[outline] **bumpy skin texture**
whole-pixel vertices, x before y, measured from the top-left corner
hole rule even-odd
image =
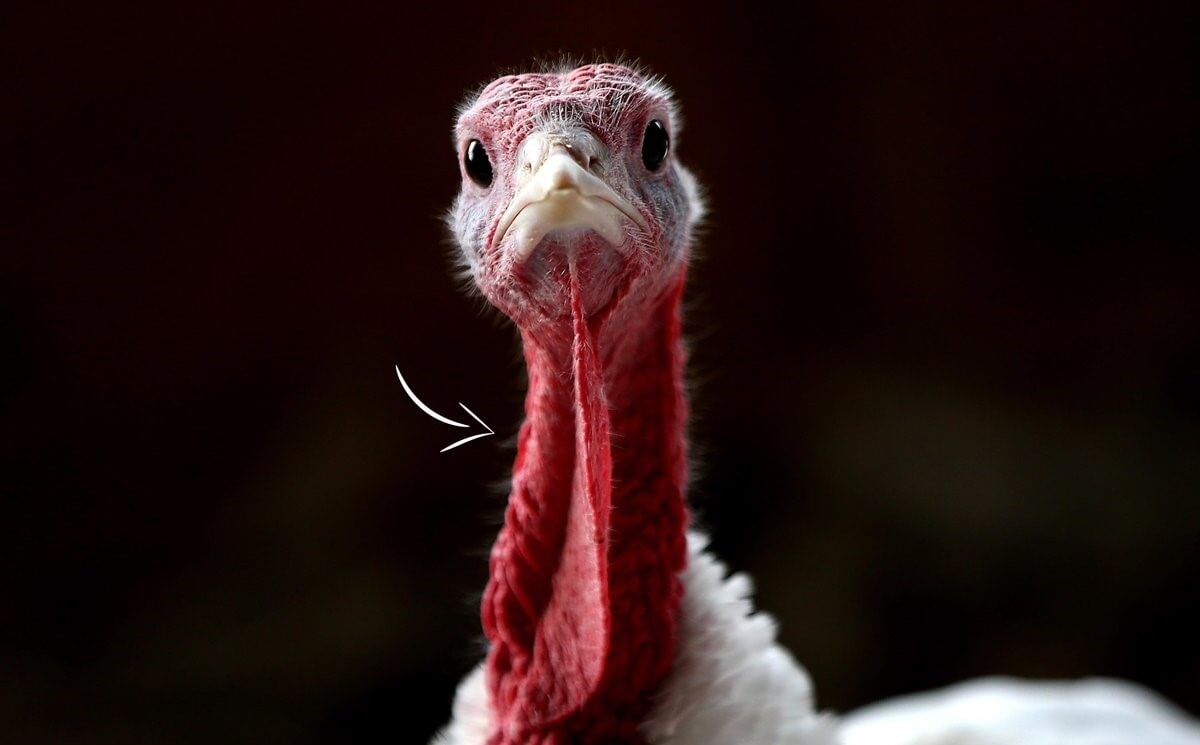
[[[490,556],[490,578],[482,606],[483,627],[490,644],[485,676],[493,713],[489,744],[641,742],[638,728],[673,660],[686,545],[683,354],[679,313],[690,232],[700,214],[693,179],[670,156],[653,170],[642,162],[642,138],[650,120],[659,120],[676,136],[677,118],[667,89],[627,67],[593,64],[570,71],[505,77],[493,82],[462,110],[455,135],[460,154],[476,139],[490,156],[494,182],[481,186],[467,175],[450,217],[466,263],[483,295],[518,324],[529,373],[529,388],[505,524]],[[522,174],[521,146],[535,132],[571,146],[585,141],[591,157],[579,161],[641,214],[644,228],[628,220],[622,240],[611,246],[592,231],[548,235],[527,257],[496,235],[501,216],[515,197]]]
[[[613,252],[579,247],[583,273],[589,278],[583,291],[604,301],[621,292],[645,295],[654,291],[648,287],[630,287],[631,283],[667,283],[686,258],[692,230],[702,214],[694,178],[670,156],[658,171],[648,172],[641,162],[642,137],[648,120],[661,120],[672,137],[672,152],[679,142],[680,119],[670,91],[660,83],[622,65],[598,64],[567,71],[505,76],[493,81],[463,106],[454,133],[460,164],[468,143],[478,138],[488,153],[495,172],[495,182],[486,188],[474,183],[463,169],[463,186],[447,218],[472,279],[490,302],[510,317],[524,331],[541,331],[545,325],[558,326],[569,316],[566,257],[561,243],[549,240],[520,266],[513,253],[491,243],[501,215],[513,198],[517,189],[518,151],[525,139],[535,131],[561,133],[568,136],[581,131],[598,137],[605,150],[597,168],[605,182],[638,209],[651,228],[647,232],[631,231],[627,237],[630,260],[618,262]]]

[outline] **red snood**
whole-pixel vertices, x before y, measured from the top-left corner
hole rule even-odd
[[[487,664],[487,678],[495,724],[488,745],[642,744],[638,728],[672,663],[682,585],[678,575],[686,564],[685,438],[686,403],[682,388],[683,352],[679,330],[683,271],[664,291],[596,318],[585,317],[576,278],[572,275],[570,319],[557,328],[522,329],[529,385],[505,522],[490,557],[490,578],[482,604],[482,625],[491,644]]]

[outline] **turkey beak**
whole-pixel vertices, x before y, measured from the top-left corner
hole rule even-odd
[[[575,229],[592,230],[620,251],[629,245],[622,223],[627,219],[643,231],[648,230],[648,224],[635,207],[605,182],[597,173],[603,173],[606,150],[597,138],[589,132],[539,133],[530,134],[519,149],[517,163],[517,193],[497,224],[492,243],[496,248],[508,237],[517,262],[526,259],[548,233]]]

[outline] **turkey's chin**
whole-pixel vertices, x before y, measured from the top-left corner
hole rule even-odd
[[[622,234],[623,242],[618,245],[591,229],[568,228],[555,230],[545,235],[513,270],[518,285],[536,311],[547,320],[571,321],[571,277],[575,278],[581,308],[586,317],[593,318],[608,311],[634,272],[626,253],[631,240]]]

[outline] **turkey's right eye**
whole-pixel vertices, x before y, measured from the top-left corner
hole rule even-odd
[[[464,163],[467,174],[474,182],[483,187],[489,186],[493,179],[493,169],[486,151],[482,143],[477,139],[472,139],[468,145],[464,157]]]

